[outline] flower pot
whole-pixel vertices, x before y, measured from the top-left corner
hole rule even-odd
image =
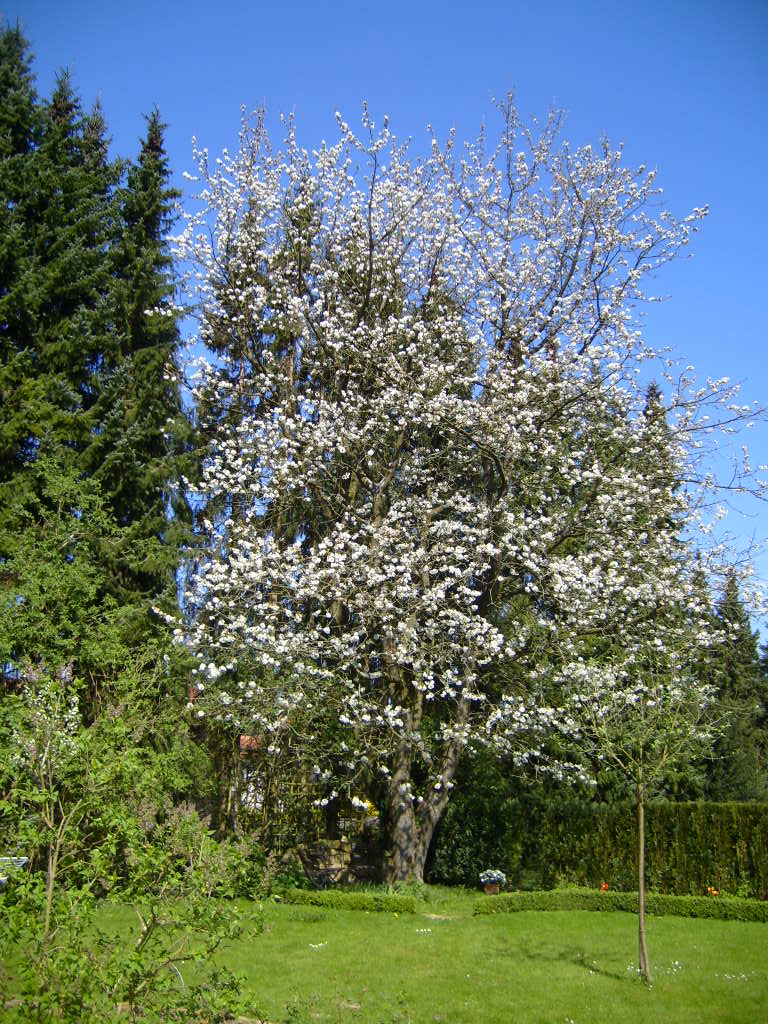
[[[484,883],[484,890],[487,895],[495,895],[499,894],[500,888],[499,883]]]

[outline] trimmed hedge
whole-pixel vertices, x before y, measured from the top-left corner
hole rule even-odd
[[[351,892],[335,890],[310,890],[290,889],[280,894],[280,899],[286,903],[308,905],[331,909],[355,910],[379,912],[415,913],[416,901],[412,896],[393,894],[381,894],[365,892]]]
[[[669,894],[704,896],[709,885],[733,895],[760,897],[768,892],[768,804],[677,803],[654,801],[646,808],[646,875],[650,889]],[[568,804],[539,808],[541,851],[556,875],[555,881],[597,887],[603,879],[616,889],[632,891],[636,888],[636,810],[633,804]]]
[[[636,888],[636,812],[632,803],[602,804],[571,800],[565,801],[531,795],[505,798],[504,789],[497,784],[494,790],[459,793],[438,828],[428,868],[428,881],[477,886],[479,870],[491,864],[503,870],[515,889],[542,889],[562,884],[597,888],[604,879],[614,890],[631,891]],[[653,890],[679,895],[704,895],[710,885],[729,894],[761,898],[768,895],[768,803],[650,802],[646,809],[646,877]]]
[[[491,897],[480,897],[475,901],[473,914],[482,915],[523,911],[583,910],[601,912],[623,911],[636,914],[638,910],[638,892],[597,891],[590,889],[557,889],[540,891],[506,893]],[[646,893],[646,912],[658,916],[670,915],[694,918],[706,918],[768,923],[768,902],[757,900],[725,897],[679,896],[655,893]]]

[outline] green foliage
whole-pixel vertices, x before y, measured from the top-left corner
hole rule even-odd
[[[511,779],[500,761],[482,749],[460,767],[455,791],[435,834],[426,871],[428,881],[452,885],[477,886],[480,871],[492,864],[501,865],[508,877],[517,877],[524,837],[521,832],[515,844],[514,827],[520,784]],[[516,871],[509,871],[513,864]]]
[[[175,596],[174,578],[180,546],[191,541],[191,515],[181,477],[182,472],[193,478],[192,428],[182,406],[178,352],[179,342],[178,315],[173,303],[174,283],[167,237],[175,218],[174,204],[181,194],[169,186],[170,172],[164,142],[165,126],[156,108],[147,118],[147,130],[137,162],[129,166],[124,183],[115,191],[120,210],[121,232],[113,247],[112,324],[120,352],[114,365],[102,376],[100,393],[93,410],[94,428],[82,466],[97,477],[109,508],[125,534],[122,547],[107,553],[112,570],[111,592],[123,602],[136,604],[138,594],[171,599]]]
[[[298,856],[289,854],[281,859],[269,881],[269,889],[278,893],[286,890],[301,889],[309,889],[311,883]]]
[[[110,330],[109,297],[112,277],[108,254],[120,220],[113,192],[122,172],[122,164],[107,159],[106,127],[98,107],[85,115],[67,74],[60,75],[49,103],[34,101],[34,127],[29,125],[24,143],[0,162],[0,205],[6,207],[8,249],[0,273],[0,322],[2,326],[2,354],[0,378],[4,401],[0,407],[0,491],[6,499],[0,526],[8,526],[9,496],[18,499],[32,488],[24,469],[35,462],[43,442],[65,448],[73,460],[87,445],[92,427],[89,418],[105,367],[115,363],[115,339]]]
[[[725,730],[715,743],[706,770],[707,779],[706,794],[709,799],[720,801],[768,800],[768,683],[758,654],[758,634],[752,630],[749,616],[740,596],[736,575],[732,573],[726,580],[722,596],[716,607],[714,617],[721,638],[709,653],[706,667],[710,681],[716,689],[719,710],[728,719]]]
[[[18,25],[0,33],[0,110],[0,160],[26,153],[35,137],[36,125],[36,97],[28,52],[28,45]],[[8,210],[2,210],[0,216],[7,214]]]
[[[574,800],[566,801],[530,795],[515,798],[510,787],[497,793],[498,806],[485,823],[478,815],[481,808],[477,794],[454,802],[437,834],[430,867],[430,880],[477,886],[479,871],[491,861],[505,872],[511,884],[519,888],[541,888],[564,882],[598,887],[604,879],[613,889],[632,890],[636,887],[636,814],[632,803],[600,804]],[[679,895],[705,893],[709,885],[729,893],[743,892],[761,898],[768,890],[768,805],[652,802],[646,809],[646,874],[650,888]]]
[[[0,814],[4,849],[10,842],[31,859],[30,870],[15,873],[0,896],[0,909],[6,926],[1,937],[4,997],[13,998],[18,1020],[112,1020],[119,1004],[133,1017],[192,1020],[218,1019],[236,1003],[237,979],[213,959],[214,952],[241,933],[241,921],[231,897],[253,889],[259,878],[261,852],[244,844],[217,843],[185,795],[199,789],[200,752],[186,741],[171,702],[160,696],[163,668],[140,664],[100,688],[101,712],[90,724],[82,720],[78,699],[81,686],[66,667],[56,675],[28,665],[20,693],[7,696],[1,707],[5,743],[0,754]],[[106,893],[134,904],[140,932],[108,935],[97,928],[97,897]],[[249,923],[253,932],[262,929],[258,908]]]
[[[507,893],[490,897],[477,897],[474,908],[474,915],[484,915],[525,911],[563,911],[582,910],[602,912],[620,911],[637,914],[638,910],[638,892],[602,891],[575,887],[552,890]],[[656,916],[671,915],[684,917],[757,922],[768,922],[768,902],[757,900],[723,896],[682,896],[654,893],[646,893],[646,911]]]
[[[26,665],[45,663],[54,673],[67,664],[83,679],[96,679],[111,673],[129,657],[129,643],[134,646],[136,637],[126,635],[117,606],[104,593],[106,576],[96,556],[98,550],[116,542],[118,531],[106,511],[96,483],[80,478],[59,452],[42,453],[26,473],[32,489],[25,502],[14,503],[9,510],[18,527],[5,538],[5,558],[0,575],[0,665],[10,680],[22,678]]]
[[[152,1019],[218,1019],[237,984],[211,960],[215,950],[240,928],[228,897],[255,890],[263,874],[263,853],[250,843],[214,841],[203,813],[213,793],[210,759],[190,734],[182,712],[187,687],[184,667],[168,654],[167,632],[150,610],[154,603],[175,608],[178,554],[191,518],[178,479],[191,443],[176,359],[179,340],[167,239],[174,199],[158,113],[152,113],[138,163],[109,160],[106,123],[98,105],[85,114],[67,73],[60,76],[48,102],[35,95],[27,43],[19,31],[0,27],[0,679],[0,850],[29,856],[30,870],[12,878],[3,893],[2,985],[13,994],[14,1020],[112,1020],[117,1008]],[[140,935],[107,936],[98,931],[94,907],[105,894],[135,902]]]
[[[429,888],[426,884],[415,879],[412,879],[406,882],[396,882],[390,887],[392,892],[399,895],[404,895],[412,897],[418,901],[427,901],[429,898]]]
[[[326,890],[316,891],[297,889],[288,889],[278,897],[283,901],[292,904],[300,904],[333,909],[413,914],[416,908],[416,901],[414,897],[405,895],[350,891]]]
[[[118,1013],[132,1019],[220,1020],[238,1004],[239,980],[214,959],[215,952],[245,934],[254,935],[264,928],[259,908],[245,922],[232,902],[217,899],[207,886],[208,872],[202,863],[183,873],[168,871],[168,861],[157,848],[144,848],[139,873],[154,879],[154,885],[134,902],[135,914],[132,927],[106,931],[99,925],[99,910],[87,885],[58,890],[49,909],[45,876],[35,873],[15,880],[0,896],[4,927],[0,942],[4,969],[0,978],[0,999],[17,1010],[3,1020],[65,1021],[113,1021]],[[50,910],[48,931],[41,925]]]
[[[39,464],[49,455],[74,479],[97,478],[103,505],[116,527],[107,538],[98,530],[89,540],[87,557],[102,568],[101,587],[92,604],[115,599],[136,649],[158,626],[151,613],[152,603],[175,607],[175,576],[181,544],[189,540],[191,516],[180,481],[192,445],[190,426],[182,408],[177,352],[179,341],[167,237],[176,192],[169,188],[162,123],[156,111],[148,118],[148,129],[137,164],[108,159],[107,126],[98,104],[86,114],[67,74],[60,75],[49,102],[39,100],[34,90],[27,43],[17,29],[0,28],[0,378],[0,563],[12,556],[16,539],[34,515],[41,525],[56,505],[40,508],[48,489]]]

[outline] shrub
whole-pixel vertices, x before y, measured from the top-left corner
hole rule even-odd
[[[515,912],[529,910],[545,911],[558,910],[584,910],[601,912],[622,911],[637,914],[638,897],[636,892],[601,891],[581,888],[570,888],[527,892],[512,892],[490,898],[482,896],[476,900],[473,911],[475,915]],[[736,920],[768,923],[768,902],[752,899],[648,893],[646,897],[646,911],[657,916],[671,915],[695,918],[710,918],[722,920]]]
[[[288,903],[308,905],[333,909],[372,911],[377,912],[414,913],[417,903],[413,896],[364,892],[331,890],[312,891],[297,889],[288,889],[279,898]]]

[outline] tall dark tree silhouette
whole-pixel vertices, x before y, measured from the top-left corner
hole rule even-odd
[[[123,544],[111,551],[113,590],[120,603],[146,617],[150,602],[164,595],[173,601],[179,546],[189,538],[190,516],[181,481],[182,472],[192,473],[190,422],[183,410],[178,355],[180,341],[171,258],[166,240],[174,218],[174,204],[181,194],[170,185],[170,171],[164,143],[165,127],[156,108],[149,116],[138,160],[128,168],[125,185],[119,191],[121,233],[113,251],[114,280],[111,302],[117,357],[102,378],[100,393],[93,409],[93,431],[84,463],[99,481],[107,506],[123,530]]]
[[[65,479],[74,535],[82,536],[85,505],[97,500],[112,526],[97,537],[58,549],[40,536],[39,550],[68,561],[85,556],[98,564],[101,585],[90,597],[96,606],[111,601],[134,648],[161,627],[151,612],[152,603],[175,602],[175,572],[186,505],[179,495],[180,453],[189,448],[189,425],[183,413],[177,364],[179,339],[170,260],[165,241],[177,193],[172,189],[163,140],[164,126],[156,110],[147,119],[147,131],[135,164],[110,157],[107,125],[99,104],[85,113],[67,71],[60,73],[49,101],[40,99],[35,91],[29,46],[19,28],[0,29],[0,590],[5,607],[28,599],[19,573],[22,533],[54,522],[65,531],[64,506],[50,504]],[[14,677],[14,666],[40,657],[29,634],[9,639],[4,671]]]
[[[707,797],[722,801],[734,800],[739,801],[764,800],[768,798],[768,679],[758,651],[758,633],[752,630],[750,618],[741,596],[737,576],[731,572],[726,579],[722,595],[715,609],[714,618],[719,627],[720,640],[712,652],[710,660],[711,681],[716,689],[719,707],[728,720],[728,725],[715,744],[708,772]]]

